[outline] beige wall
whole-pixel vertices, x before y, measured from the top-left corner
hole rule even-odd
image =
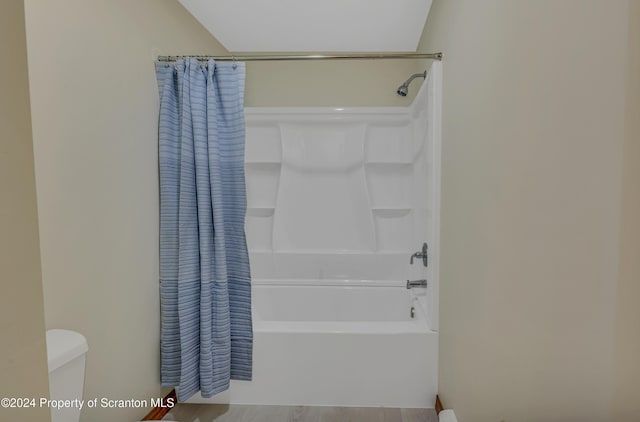
[[[640,307],[638,303],[640,296],[640,204],[640,1],[630,1],[630,35],[628,49],[629,58],[627,78],[627,96],[625,120],[625,132],[622,191],[620,274],[618,281],[618,299],[616,333],[614,401],[614,421],[629,422],[640,420],[640,333]]]
[[[245,103],[248,106],[405,106],[410,104],[423,81],[420,77],[412,82],[407,98],[396,95],[396,90],[412,73],[425,71],[416,67],[419,61],[413,60],[380,60],[374,61],[364,60],[357,61],[272,62],[252,62],[247,65],[247,73]]]
[[[26,0],[26,14],[34,145],[41,238],[42,267],[47,328],[68,328],[84,334],[89,344],[85,390],[85,398],[146,399],[160,396],[159,359],[158,230],[157,127],[158,95],[152,58],[157,50],[202,52],[220,47],[175,1],[142,1]],[[81,418],[87,421],[138,420],[148,409],[85,409]]]
[[[446,405],[455,409],[461,422],[508,421],[612,421],[614,385],[632,385],[621,367],[614,378],[614,358],[625,353],[615,352],[615,322],[626,324],[619,336],[633,333],[636,354],[625,358],[637,366],[638,239],[627,234],[621,248],[629,254],[628,277],[620,285],[629,296],[627,307],[636,320],[620,314],[616,297],[620,243],[620,219],[621,205],[627,229],[637,228],[637,154],[625,161],[625,200],[621,202],[626,76],[628,2],[591,0],[435,0],[419,51],[444,51],[444,88],[442,222],[440,393]],[[637,137],[628,136],[625,152],[637,149]]]
[[[226,54],[225,50],[174,0],[62,0],[26,0],[26,8],[36,172],[41,234],[41,247],[47,328],[62,327],[76,330],[87,336],[89,347],[85,397],[147,398],[159,395],[158,202],[157,157],[157,120],[158,100],[153,61],[158,54],[199,53]],[[251,63],[247,65],[246,105],[404,105],[410,102],[395,95],[396,87],[415,71],[415,61],[363,62],[303,63]],[[114,418],[125,421],[145,414],[145,409],[101,410],[83,411],[84,420],[99,421]],[[421,81],[411,86],[415,94]]]
[[[24,14],[23,0],[8,0],[0,2],[0,57],[6,58],[0,78],[0,215],[0,275],[2,282],[2,293],[0,297],[0,335],[2,339],[0,350],[0,397],[28,397],[37,399],[48,396],[48,381],[42,287],[38,238],[38,223],[29,101]],[[27,409],[0,409],[0,420],[41,421],[49,420],[49,409],[40,407]]]
[[[627,41],[626,1],[435,0],[420,51],[445,51],[441,316],[441,392],[446,404],[457,409],[461,421],[611,420],[613,390],[628,392],[633,379],[622,362],[634,362],[630,347],[637,347],[632,295],[637,296],[637,238],[628,233],[637,228],[637,158],[632,117],[627,117],[627,140],[623,146]],[[85,397],[146,398],[159,395],[158,357],[157,230],[157,95],[151,58],[160,53],[226,53],[174,0],[66,0],[62,2],[27,0],[27,29],[47,326],[76,329],[87,336],[90,347]],[[247,64],[246,105],[405,105],[411,100],[395,96],[396,86],[423,65],[410,61],[368,62]],[[84,413],[85,420],[131,419],[144,413],[141,409]],[[615,406],[629,404],[632,397],[623,395]],[[624,258],[618,279],[618,248]],[[415,93],[421,81],[415,81],[410,92]],[[637,97],[626,101],[637,109]],[[621,214],[624,236],[619,238]]]

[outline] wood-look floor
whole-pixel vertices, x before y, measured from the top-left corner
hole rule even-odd
[[[203,404],[177,404],[162,420],[169,421],[192,422],[338,422],[437,422],[438,418],[434,409],[367,408],[340,407],[300,406],[225,405]]]

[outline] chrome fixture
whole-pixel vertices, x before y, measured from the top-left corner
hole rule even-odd
[[[426,279],[422,279],[420,280],[407,280],[406,287],[408,289],[410,289],[414,287],[419,287],[426,288],[427,286],[427,281]]]
[[[412,306],[410,309],[410,316],[412,319],[415,318],[415,307]]]
[[[413,263],[414,258],[421,258],[423,262],[423,264],[426,268],[428,265],[428,247],[427,242],[423,243],[422,250],[415,253],[411,256],[410,260],[410,264],[414,264]]]
[[[408,87],[411,82],[417,77],[422,77],[426,79],[427,72],[425,69],[424,73],[420,73],[414,74],[400,86],[397,90],[397,94],[401,96],[407,96],[408,92]]]
[[[210,59],[218,61],[270,61],[313,60],[334,60],[385,59],[423,59],[442,60],[443,54],[439,52],[437,53],[398,53],[376,54],[346,54],[324,55],[263,55],[229,56],[190,55],[158,56],[158,61],[163,62],[173,62],[188,57],[192,57],[202,61],[206,61]]]

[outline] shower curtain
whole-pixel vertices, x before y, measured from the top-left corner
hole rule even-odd
[[[210,397],[228,388],[230,379],[250,380],[252,372],[252,339],[250,274],[244,227],[246,204],[244,165],[244,148],[245,136],[243,103],[245,71],[244,63],[217,63],[211,60],[205,65],[192,57],[173,64],[157,62],[156,69],[160,98],[159,137],[160,192],[160,285],[161,307],[161,380],[164,387],[178,387],[178,401],[184,401],[200,390],[203,397]]]

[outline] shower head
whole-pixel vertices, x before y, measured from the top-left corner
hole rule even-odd
[[[397,94],[401,96],[407,96],[408,92],[408,87],[412,80],[416,78],[417,77],[422,77],[426,79],[427,70],[426,72],[426,69],[424,73],[420,73],[414,74],[401,85],[397,90]]]

